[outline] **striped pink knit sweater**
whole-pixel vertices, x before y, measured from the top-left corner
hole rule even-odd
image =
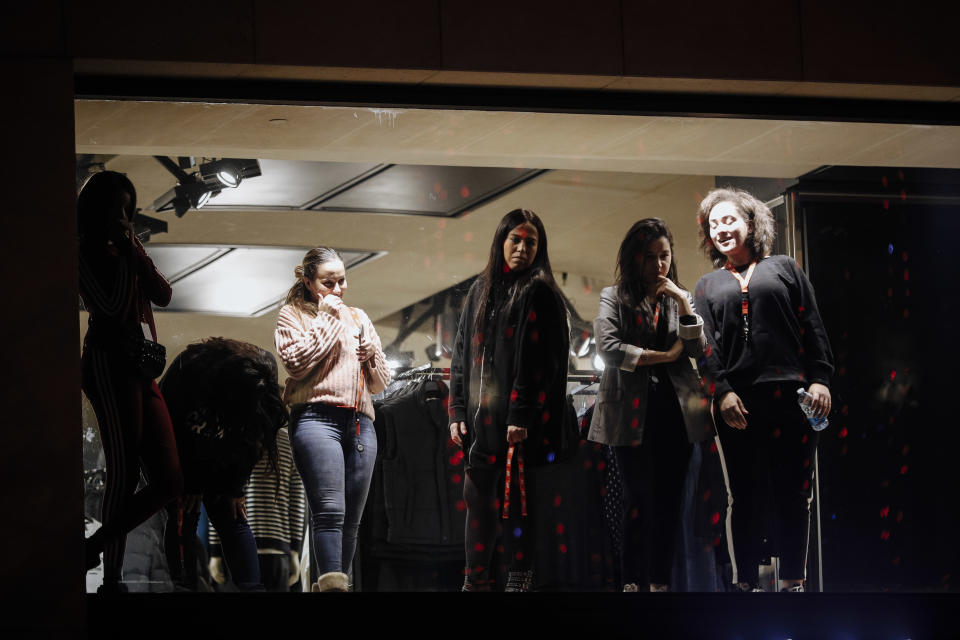
[[[391,374],[387,366],[380,339],[367,315],[357,307],[353,309],[364,328],[364,336],[375,345],[375,355],[362,366],[356,356],[358,340],[349,309],[345,305],[333,310],[325,305],[314,315],[289,304],[283,306],[279,313],[275,335],[277,352],[289,376],[284,392],[284,401],[290,405],[315,402],[334,406],[356,407],[361,375],[364,375],[362,399],[359,411],[374,420],[374,412],[371,396],[383,390],[390,383]]]

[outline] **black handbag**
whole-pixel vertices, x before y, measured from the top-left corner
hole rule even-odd
[[[166,349],[162,344],[155,342],[144,337],[138,328],[124,330],[120,343],[121,350],[140,374],[147,379],[155,379],[164,371],[166,358]]]

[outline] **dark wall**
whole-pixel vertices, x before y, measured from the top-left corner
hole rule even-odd
[[[82,553],[83,521],[77,302],[78,298],[74,169],[72,67],[69,60],[52,58],[0,62],[0,75],[7,86],[17,87],[16,100],[6,99],[0,117],[9,161],[5,169],[6,190],[0,221],[0,271],[3,275],[5,302],[2,359],[2,432],[0,444],[0,513],[4,514],[3,534],[4,554],[0,594],[6,614],[0,622],[0,629],[30,629],[47,637],[69,637],[80,632],[84,623]]]
[[[832,81],[918,84],[956,84],[960,79],[960,57],[952,50],[952,30],[960,14],[957,3],[914,2],[908,6],[896,0],[834,2],[827,0],[735,0],[724,3],[669,3],[642,1],[596,0],[591,3],[549,0],[489,0],[480,4],[451,0],[427,0],[305,3],[292,0],[252,0],[230,3],[227,12],[217,3],[198,3],[185,14],[164,3],[130,3],[122,6],[112,0],[67,3],[66,18],[70,50],[75,58],[92,58],[266,64],[648,76],[828,82]]]

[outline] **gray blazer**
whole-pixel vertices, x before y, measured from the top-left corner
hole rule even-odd
[[[642,443],[649,385],[650,367],[638,364],[641,349],[648,348],[665,351],[679,338],[683,340],[684,352],[676,361],[663,365],[667,369],[682,411],[688,440],[693,443],[713,438],[714,430],[709,394],[703,389],[695,363],[702,359],[707,344],[703,331],[703,320],[699,315],[685,316],[681,325],[677,301],[666,297],[660,322],[667,322],[664,344],[654,344],[656,335],[651,331],[643,332],[636,329],[637,318],[620,302],[616,286],[604,288],[601,292],[598,315],[594,322],[594,331],[598,352],[606,365],[604,370],[588,436],[590,441],[617,446],[636,446]],[[633,344],[638,339],[647,344]]]

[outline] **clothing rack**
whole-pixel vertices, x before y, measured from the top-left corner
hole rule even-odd
[[[406,370],[393,377],[395,381],[405,380],[415,378],[448,379],[450,376],[450,368],[445,368],[431,367],[427,364],[422,366]]]
[[[598,383],[602,377],[602,373],[600,372],[585,370],[577,370],[567,374],[567,382],[578,382],[586,384],[594,383]]]

